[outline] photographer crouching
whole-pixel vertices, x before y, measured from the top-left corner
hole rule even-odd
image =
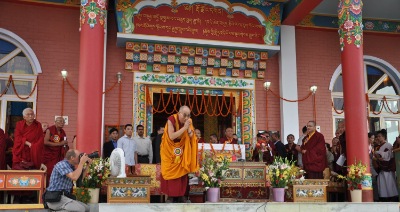
[[[83,167],[86,162],[91,163],[92,161],[84,152],[82,156],[78,150],[74,150],[72,149],[67,151],[64,160],[60,161],[55,165],[52,173],[50,179],[50,184],[46,190],[44,195],[44,199],[45,205],[47,204],[48,208],[52,210],[83,211],[89,211],[89,206],[81,202],[76,200],[75,196],[71,194],[73,186],[73,181],[75,181],[79,178],[83,171]],[[85,176],[86,172],[82,175]]]

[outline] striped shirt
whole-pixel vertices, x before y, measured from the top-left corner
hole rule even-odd
[[[66,176],[66,175],[74,171],[74,166],[71,164],[65,159],[64,159],[55,165],[51,174],[49,187],[45,190],[50,191],[65,191],[70,192],[73,186],[73,180]]]

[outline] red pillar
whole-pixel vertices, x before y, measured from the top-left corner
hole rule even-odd
[[[83,152],[90,153],[96,150],[101,150],[102,109],[103,77],[103,63],[105,28],[107,13],[106,7],[107,5],[107,0],[99,1],[89,1],[91,0],[81,3],[80,26],[80,53],[79,76],[78,103],[77,130],[77,149]]]
[[[367,171],[370,175],[369,167],[370,163],[368,151],[367,118],[365,91],[364,66],[363,57],[363,43],[362,20],[362,0],[340,0],[338,11],[340,43],[342,54],[341,52],[343,88],[345,114],[347,161],[348,165],[355,163],[355,160],[360,161],[367,166]],[[372,202],[373,198],[372,187],[363,188],[363,201]],[[365,179],[372,184],[370,176]]]

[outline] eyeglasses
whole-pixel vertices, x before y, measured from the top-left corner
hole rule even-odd
[[[185,118],[190,118],[192,116],[189,114],[181,113],[179,114],[183,114],[181,115]]]

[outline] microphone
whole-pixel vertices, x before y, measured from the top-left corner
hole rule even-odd
[[[270,155],[272,158],[273,154],[271,150],[269,151],[270,153]],[[268,147],[271,148],[269,144],[268,142]]]

